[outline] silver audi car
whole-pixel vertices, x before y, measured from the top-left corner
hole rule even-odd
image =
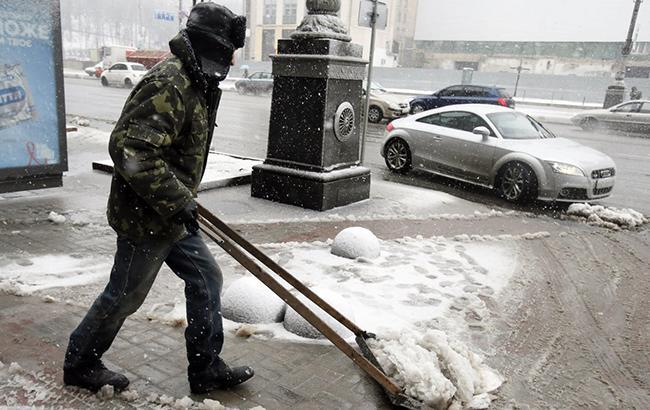
[[[571,140],[557,137],[540,123],[526,114],[504,107],[480,104],[464,104],[448,106],[427,111],[391,122],[387,127],[387,134],[382,144],[381,153],[390,171],[403,173],[415,168],[495,189],[508,201],[521,203],[537,199],[553,201],[585,201],[605,198],[611,195],[615,182],[616,166],[609,156]]]

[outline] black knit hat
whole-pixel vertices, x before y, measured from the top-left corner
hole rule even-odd
[[[226,7],[212,2],[202,2],[194,6],[190,12],[186,25],[186,29],[191,43],[203,67],[203,71],[218,79],[224,79],[229,71],[233,53],[238,48],[244,47],[246,24],[246,18],[235,14]]]

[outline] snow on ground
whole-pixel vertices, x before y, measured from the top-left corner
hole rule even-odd
[[[0,363],[0,408],[14,409],[23,408],[70,408],[70,403],[83,403],[85,408],[106,407],[106,402],[111,400],[111,405],[117,408],[129,408],[171,410],[223,410],[227,409],[218,400],[206,399],[196,402],[187,396],[179,398],[140,391],[131,389],[116,394],[110,386],[104,386],[95,396],[86,390],[63,386],[56,376],[42,371],[33,372],[22,368],[19,364],[4,365]],[[260,405],[249,410],[265,410]]]
[[[6,257],[0,257],[0,291],[18,295],[28,295],[41,290],[64,287],[80,286],[106,280],[109,276],[112,264],[112,258],[98,255],[43,255],[30,258],[16,259],[10,259]]]
[[[578,217],[591,225],[601,226],[612,229],[617,230],[622,228],[627,229],[638,227],[644,224],[648,223],[648,219],[642,214],[632,209],[626,208],[620,209],[613,207],[608,207],[600,205],[592,205],[585,203],[576,203],[569,206],[567,213],[570,216]]]
[[[466,317],[470,317],[472,328],[481,328],[487,311],[484,299],[494,297],[506,284],[517,267],[517,247],[515,239],[524,237],[497,238],[493,241],[473,240],[468,235],[469,243],[440,237],[426,238],[405,238],[380,242],[381,254],[377,259],[359,258],[353,260],[330,254],[331,242],[291,243],[262,245],[261,249],[272,257],[282,266],[308,286],[315,287],[339,295],[350,307],[358,325],[365,329],[381,333],[381,329],[409,329],[416,330],[436,326],[461,332],[468,327]],[[260,331],[261,337],[292,338],[281,326],[259,325],[255,334]],[[236,262],[226,260],[225,264],[231,264],[225,271],[245,272]],[[227,325],[233,331],[237,329],[237,324]]]

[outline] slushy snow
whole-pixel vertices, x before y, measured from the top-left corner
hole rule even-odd
[[[48,220],[56,224],[62,224],[66,222],[66,217],[54,211],[51,211],[48,216]]]
[[[221,310],[223,317],[241,323],[270,323],[282,321],[285,309],[285,302],[274,293],[259,280],[251,276],[247,276],[233,282],[223,294]]]
[[[495,390],[502,384],[503,379],[482,362],[482,358],[472,352],[463,344],[449,338],[443,331],[428,329],[420,332],[410,331],[396,331],[382,335],[381,339],[369,339],[368,343],[383,369],[401,387],[405,389],[406,394],[436,408],[445,408],[455,399],[467,406],[484,404],[486,398],[485,394]]]
[[[288,307],[284,319],[284,327],[290,332],[303,337],[314,339],[325,337],[321,333],[301,316],[292,307]],[[347,301],[336,293],[330,290],[321,288],[313,288],[313,292],[319,296],[351,321],[355,322],[354,312],[348,301]],[[300,293],[297,298],[304,304],[338,334],[344,338],[348,338],[354,335],[349,330]]]
[[[625,208],[621,209],[613,207],[607,207],[600,205],[592,205],[585,203],[576,203],[570,205],[567,211],[568,216],[575,216],[584,219],[588,223],[592,225],[601,226],[616,230],[621,228],[628,229],[640,226],[644,224],[648,223],[648,219],[642,214],[632,209]]]
[[[350,259],[363,258],[373,259],[380,256],[380,246],[379,241],[375,235],[368,229],[360,227],[351,227],[342,230],[335,238],[331,250],[332,254]]]

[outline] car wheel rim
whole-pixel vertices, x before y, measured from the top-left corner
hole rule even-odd
[[[509,200],[514,200],[519,198],[523,192],[525,183],[523,174],[521,168],[510,167],[506,169],[503,176],[502,187],[504,196]]]
[[[370,109],[368,115],[368,117],[369,121],[373,122],[377,122],[379,118],[379,113],[377,109]]]
[[[400,141],[396,141],[389,146],[387,150],[387,160],[392,168],[398,170],[404,168],[408,160],[408,150],[405,144]]]

